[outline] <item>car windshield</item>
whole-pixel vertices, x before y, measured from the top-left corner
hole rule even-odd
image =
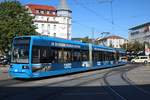
[[[139,57],[135,57],[134,59],[139,59]]]
[[[11,62],[14,63],[29,63],[29,45],[21,44],[16,44],[18,45],[14,45],[12,52]]]

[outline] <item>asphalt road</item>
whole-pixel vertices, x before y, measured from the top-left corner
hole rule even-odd
[[[62,76],[52,77],[42,79],[34,80],[18,80],[12,79],[6,74],[8,73],[1,73],[0,76],[0,100],[84,100],[82,99],[91,100],[141,100],[150,100],[150,88],[149,83],[143,84],[138,85],[134,82],[128,76],[129,72],[133,72],[136,71],[137,73],[131,74],[133,73],[130,73],[130,76],[135,76],[138,74],[138,68],[145,65],[139,64],[129,64],[124,66],[120,66],[113,68],[99,70],[86,72]],[[143,74],[140,75],[144,75],[144,72]]]

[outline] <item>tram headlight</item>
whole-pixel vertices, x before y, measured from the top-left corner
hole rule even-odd
[[[29,69],[29,66],[22,66],[22,69]]]

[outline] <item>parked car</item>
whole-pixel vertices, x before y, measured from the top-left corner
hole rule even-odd
[[[150,57],[148,56],[139,56],[131,60],[132,63],[150,63]]]
[[[124,62],[128,62],[128,60],[126,56],[122,56],[124,57],[120,57],[119,60],[120,61]]]

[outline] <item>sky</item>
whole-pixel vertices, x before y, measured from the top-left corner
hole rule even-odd
[[[149,13],[150,7],[150,0],[67,0],[68,4],[68,5],[72,11],[72,34],[71,32],[72,37],[85,37],[87,36],[92,37],[92,33],[94,33],[94,38],[102,37],[102,35],[101,33],[105,32],[109,32],[111,36],[112,35],[117,35],[121,36],[125,38],[128,38],[128,34],[129,30],[128,29],[135,26],[145,23],[150,21],[150,11]],[[49,5],[58,7],[59,1],[60,0],[18,0],[24,5],[29,3],[38,4]],[[111,2],[109,1],[112,1],[112,5],[111,7]]]

